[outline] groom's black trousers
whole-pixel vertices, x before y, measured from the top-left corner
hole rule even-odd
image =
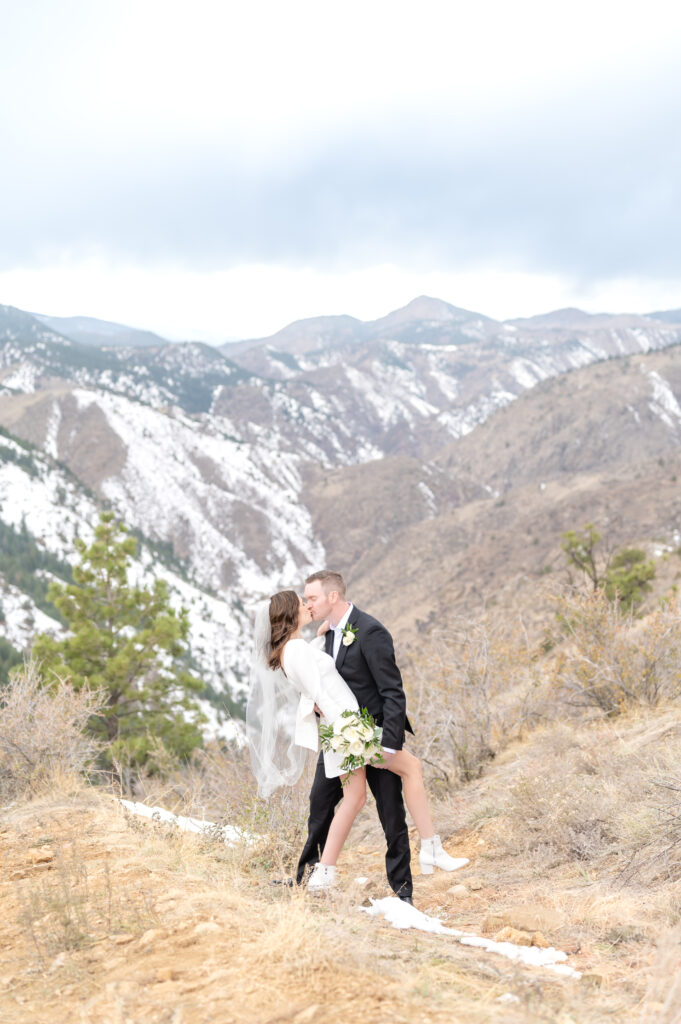
[[[388,770],[367,766],[366,773],[367,782],[376,802],[379,818],[385,834],[387,845],[385,861],[388,880],[391,887],[396,894],[403,897],[412,896],[412,883],[409,839],[402,793],[402,783],[399,776]],[[310,813],[308,821],[308,836],[298,864],[297,882],[301,883],[307,866],[319,861],[326,841],[336,806],[342,797],[342,785],[339,778],[327,778],[324,769],[323,753],[320,753],[310,796]]]

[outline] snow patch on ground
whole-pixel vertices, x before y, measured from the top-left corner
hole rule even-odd
[[[487,952],[494,953],[529,966],[543,967],[563,975],[578,978],[582,975],[566,964],[568,958],[566,953],[555,948],[543,949],[536,947],[519,946],[508,942],[499,942],[446,927],[439,919],[427,915],[397,897],[389,897],[382,899],[370,899],[371,906],[359,908],[372,916],[382,916],[396,929],[413,929],[436,934],[453,936],[462,944],[479,948]]]
[[[212,836],[220,839],[227,845],[232,846],[238,843],[245,843],[250,845],[257,841],[257,837],[241,829],[230,826],[218,826],[215,822],[175,814],[159,806],[149,807],[143,803],[121,799],[120,803],[129,813],[152,820],[169,824],[176,827],[181,831]]]

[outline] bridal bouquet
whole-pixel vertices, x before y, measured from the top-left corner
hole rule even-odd
[[[351,772],[369,763],[382,763],[384,760],[381,743],[381,731],[365,707],[358,711],[347,710],[331,725],[320,726],[320,736],[323,749],[345,755],[340,767],[345,772]]]

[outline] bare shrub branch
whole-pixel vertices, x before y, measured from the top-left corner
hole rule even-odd
[[[57,778],[73,777],[83,772],[97,754],[97,746],[83,731],[90,717],[98,713],[99,695],[85,688],[76,692],[66,680],[60,680],[48,688],[42,685],[37,663],[30,661],[15,671],[9,683],[0,689],[0,797],[5,800],[37,792]]]
[[[555,677],[558,690],[565,702],[576,708],[596,708],[608,715],[620,714],[626,707],[637,705],[656,706],[662,699],[675,700],[681,695],[681,609],[676,598],[641,619],[623,610],[619,603],[609,601],[603,592],[566,591],[558,598],[556,624],[551,642],[559,645]]]
[[[459,618],[448,632],[435,635],[420,650],[411,665],[416,691],[417,744],[422,760],[433,767],[446,784],[452,776],[466,782],[479,776],[496,751],[540,716],[541,690],[539,671],[534,654],[523,626],[490,629],[486,623],[472,623]]]

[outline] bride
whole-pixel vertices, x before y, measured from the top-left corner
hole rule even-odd
[[[302,638],[302,629],[312,621],[312,615],[300,597],[292,590],[277,593],[259,607],[256,617],[255,641],[256,646],[247,711],[247,730],[252,763],[260,794],[266,797],[281,784],[294,785],[303,769],[307,749],[318,750],[318,727],[315,712],[321,714],[321,724],[333,724],[346,710],[357,711],[359,707],[356,697],[336,669],[333,658],[324,651],[324,633],[329,624],[323,624],[317,637],[309,643]],[[335,881],[335,864],[355,819],[366,800],[366,774],[364,768],[356,769],[346,778],[341,769],[342,754],[324,750],[324,771],[328,778],[339,777],[344,781],[343,797],[334,815],[320,861],[316,864],[308,883],[310,890],[326,889]],[[420,865],[422,874],[431,874],[435,866],[451,872],[468,861],[450,857],[442,848],[439,838],[434,832],[423,781],[420,760],[403,748],[394,753],[385,769],[400,775],[406,804],[421,838]]]

